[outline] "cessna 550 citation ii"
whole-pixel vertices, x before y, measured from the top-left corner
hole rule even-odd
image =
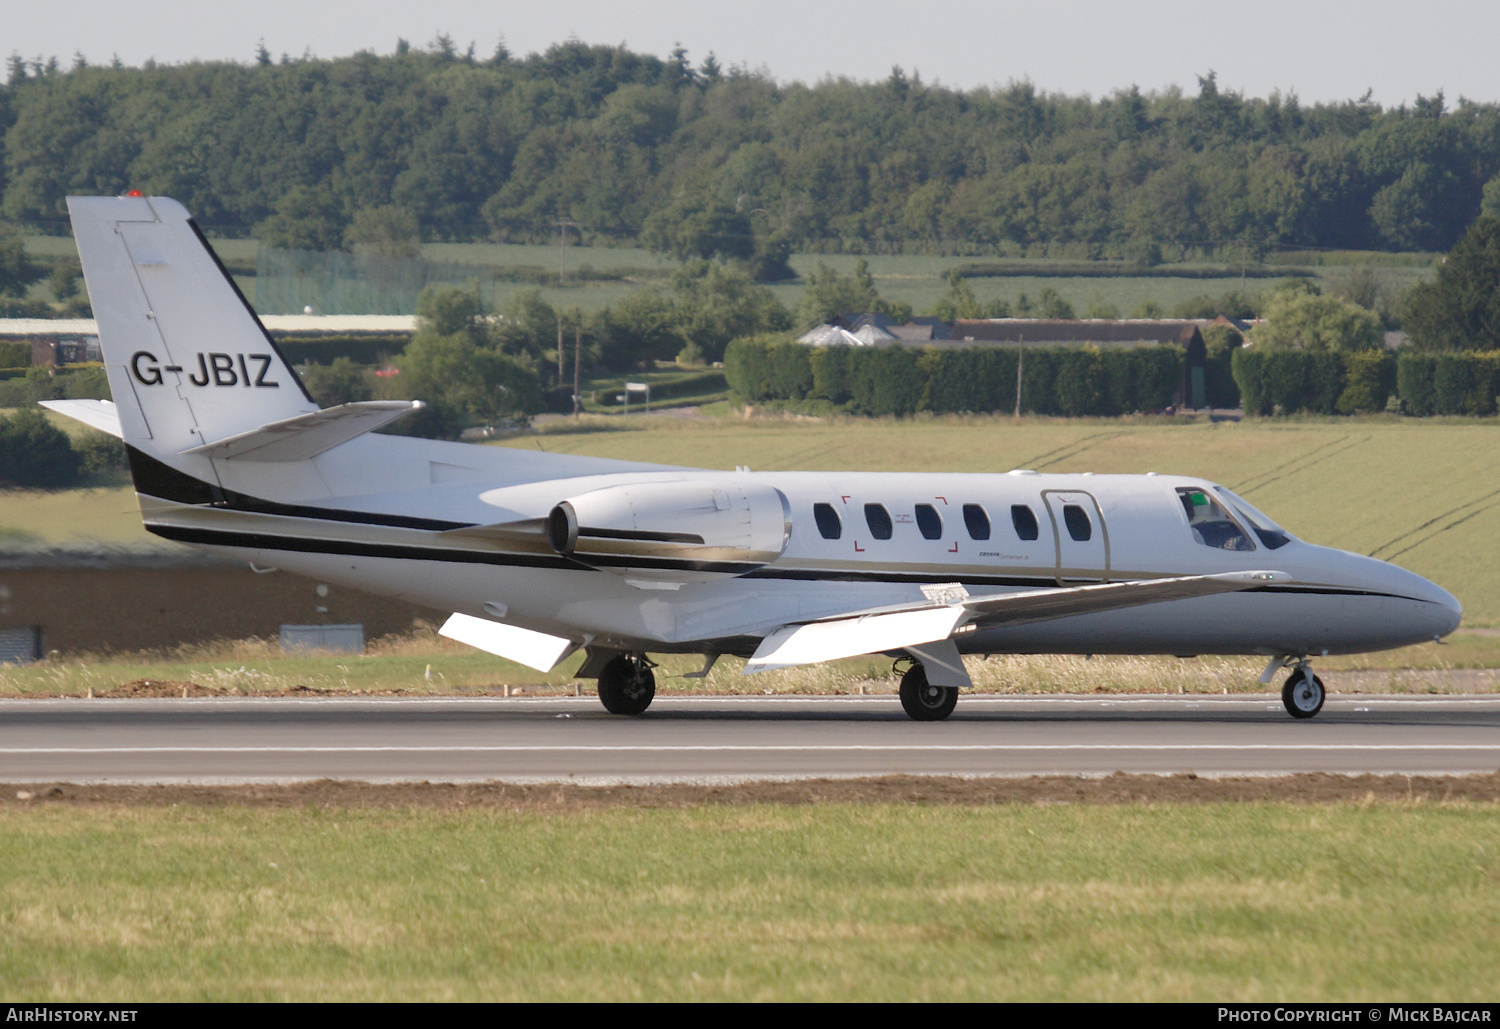
[[[597,678],[600,701],[613,714],[641,714],[655,695],[650,652],[703,654],[703,676],[721,654],[748,657],[746,673],[875,653],[907,659],[899,697],[912,719],[937,720],[950,714],[967,677],[964,653],[1251,654],[1269,659],[1262,681],[1289,667],[1282,695],[1291,716],[1309,719],[1323,706],[1324,689],[1307,658],[1396,647],[1439,638],[1459,625],[1460,606],[1448,592],[1412,573],[1374,559],[1301,542],[1231,491],[1204,480],[1163,475],[721,472],[370,433],[421,406],[417,401],[359,401],[321,410],[288,365],[182,205],[168,198],[72,197],[68,203],[114,401],[61,400],[44,405],[123,439],[146,529],[163,537],[250,562],[454,612],[442,634],[543,671],[585,649],[579,677]]]

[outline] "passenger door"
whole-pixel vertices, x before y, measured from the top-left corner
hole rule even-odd
[[[1082,491],[1046,490],[1043,495],[1056,543],[1056,574],[1059,585],[1076,585],[1091,582],[1108,581],[1110,577],[1110,559],[1108,535],[1101,509],[1092,494]]]

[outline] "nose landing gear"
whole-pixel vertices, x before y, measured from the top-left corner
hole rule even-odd
[[[638,715],[644,713],[654,699],[655,685],[652,663],[643,655],[626,655],[622,654],[608,661],[601,670],[598,679],[598,697],[607,711],[619,715]]]
[[[1309,719],[1318,714],[1324,704],[1325,696],[1324,684],[1305,663],[1299,663],[1285,681],[1282,691],[1283,705],[1292,717],[1300,719]]]

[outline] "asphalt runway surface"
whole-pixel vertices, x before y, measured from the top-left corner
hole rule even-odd
[[[231,783],[287,782],[326,778],[384,782],[711,782],[900,774],[1000,776],[1194,772],[1201,775],[1260,775],[1302,772],[1457,774],[1500,770],[1500,697],[1331,697],[1319,717],[1304,722],[1288,717],[1277,696],[962,697],[954,716],[942,723],[912,723],[893,697],[660,697],[641,718],[611,717],[594,698],[277,698],[0,700],[0,782]]]

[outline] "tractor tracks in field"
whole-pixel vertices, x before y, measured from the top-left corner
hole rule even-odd
[[[1500,505],[1500,489],[1496,489],[1441,513],[1372,550],[1368,555],[1391,561],[1454,528]],[[1382,555],[1382,551],[1387,551],[1404,543],[1433,526],[1439,527],[1396,551]]]
[[[1323,444],[1247,480],[1228,487],[1236,493],[1246,493],[1257,490],[1326,461],[1372,440],[1374,436],[1368,435],[1355,439],[1349,434]]]

